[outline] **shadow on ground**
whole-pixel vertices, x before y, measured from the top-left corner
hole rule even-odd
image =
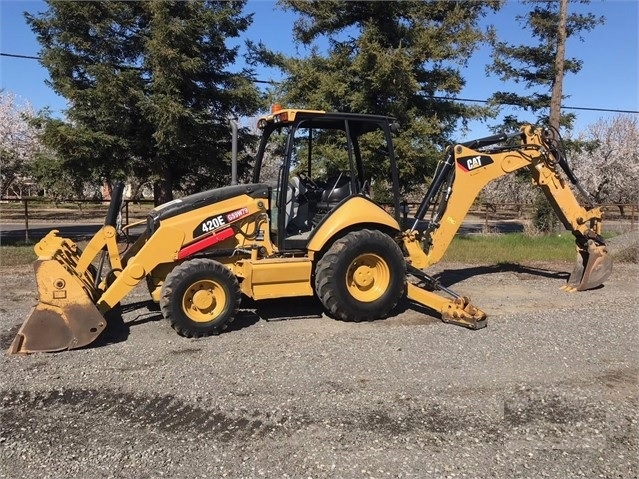
[[[446,269],[434,276],[443,286],[450,287],[455,284],[476,276],[499,273],[510,272],[521,275],[524,280],[527,275],[531,280],[535,277],[541,277],[560,280],[567,280],[570,275],[568,272],[562,272],[541,268],[532,267],[514,263],[502,263],[494,265],[483,265],[479,266],[454,269]]]
[[[254,325],[261,320],[270,321],[303,319],[322,316],[323,308],[319,301],[315,297],[294,298],[293,302],[290,298],[256,301],[244,297],[241,307],[235,319],[224,332],[238,331]],[[131,329],[150,322],[158,322],[164,319],[158,304],[150,300],[125,304],[115,308],[106,315],[107,321],[107,328],[88,348],[97,348],[125,341],[129,336]],[[133,312],[139,313],[132,319],[123,320],[123,316],[130,317]]]
[[[254,325],[261,320],[270,321],[293,320],[322,317],[325,311],[320,301],[315,296],[309,297],[274,299],[255,301],[245,296],[235,320],[228,327],[227,332],[237,331]],[[88,348],[97,348],[126,341],[132,328],[151,322],[164,320],[159,306],[151,300],[146,300],[120,305],[106,314],[107,328]],[[433,277],[446,287],[452,287],[456,284],[473,277],[498,273],[511,272],[521,276],[522,280],[532,280],[536,277],[541,277],[567,281],[569,273],[511,263],[503,263],[495,265],[445,269]],[[409,310],[425,314],[418,322],[439,322],[440,314],[436,311],[402,298],[398,304],[379,324],[398,325],[396,317]],[[0,348],[7,349],[21,325],[17,325],[7,331],[0,335]],[[124,316],[134,319],[123,320]],[[134,311],[138,314],[133,316]]]

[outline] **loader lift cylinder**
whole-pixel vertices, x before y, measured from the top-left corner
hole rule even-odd
[[[110,203],[108,209],[105,219],[104,225],[107,226],[117,227],[117,220],[121,210],[123,198],[123,194],[125,186],[123,182],[117,182],[114,186],[112,190]],[[97,289],[100,283],[105,260],[108,254],[106,245],[101,252],[100,259],[95,277],[94,288]]]

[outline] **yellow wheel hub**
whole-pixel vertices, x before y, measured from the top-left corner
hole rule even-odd
[[[225,309],[227,299],[224,289],[216,282],[212,280],[201,280],[194,283],[188,288],[183,297],[182,305],[184,313],[193,321],[198,322],[209,322],[215,319]]]
[[[347,271],[346,281],[348,290],[351,296],[357,300],[363,302],[371,302],[377,300],[385,293],[389,286],[390,282],[390,270],[385,260],[379,256],[374,254],[365,254],[357,257],[350,265]]]

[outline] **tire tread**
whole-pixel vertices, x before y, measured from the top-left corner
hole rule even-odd
[[[389,236],[380,231],[364,229],[352,232],[337,240],[317,263],[315,278],[315,290],[318,297],[329,313],[338,320],[357,322],[373,320],[386,316],[397,304],[399,300],[406,290],[405,261],[401,250],[395,241]],[[395,294],[391,299],[373,312],[358,311],[340,299],[343,293],[338,290],[339,286],[336,282],[336,278],[341,275],[338,271],[341,266],[343,256],[350,250],[361,244],[380,246],[391,256],[384,258],[388,261],[401,261],[403,265],[402,284],[399,288],[399,294]],[[349,295],[350,301],[355,301]]]
[[[179,335],[190,338],[197,338],[220,334],[233,322],[241,302],[241,291],[237,279],[230,270],[220,263],[216,261],[204,258],[195,258],[178,265],[168,274],[162,286],[160,301],[160,308],[164,318],[168,320],[170,325]],[[234,298],[234,303],[231,307],[229,318],[221,324],[210,327],[206,330],[196,330],[191,328],[180,319],[174,312],[175,306],[181,311],[181,300],[178,305],[172,300],[173,293],[183,281],[187,281],[190,275],[202,271],[212,271],[221,274],[227,281],[227,285],[231,289],[229,297]]]

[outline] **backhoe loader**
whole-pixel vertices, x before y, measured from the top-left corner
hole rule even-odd
[[[612,264],[601,235],[602,212],[591,203],[581,207],[567,180],[583,194],[550,130],[525,126],[515,134],[493,136],[451,146],[445,152],[411,226],[402,224],[398,175],[392,138],[396,124],[394,119],[384,116],[291,109],[277,109],[259,119],[258,126],[262,133],[251,183],[224,187],[176,199],[153,209],[144,221],[119,229],[117,219],[121,208],[122,184],[115,187],[105,224],[84,248],[52,231],[34,247],[39,259],[34,264],[40,300],[19,330],[8,352],[12,354],[66,350],[90,345],[108,325],[104,315],[117,306],[138,283],[146,282],[151,296],[173,328],[184,337],[200,337],[223,332],[233,320],[245,295],[255,300],[316,295],[330,316],[345,321],[365,321],[386,317],[403,296],[430,309],[445,321],[478,330],[486,325],[486,314],[463,296],[442,285],[424,271],[440,260],[480,191],[489,181],[525,168],[550,201],[561,221],[576,238],[577,264],[564,288],[579,291],[601,286],[611,272]],[[135,225],[145,230],[122,254],[117,240]],[[385,189],[391,191],[391,214],[374,196]]]

